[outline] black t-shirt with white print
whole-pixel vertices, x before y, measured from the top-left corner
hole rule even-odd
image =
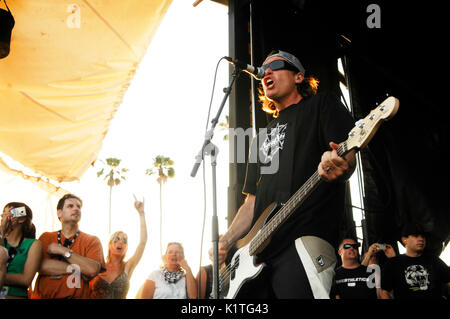
[[[340,299],[377,299],[375,280],[374,275],[375,277],[374,269],[369,269],[365,266],[361,265],[359,267],[352,269],[348,269],[341,266],[336,270],[332,290],[332,295],[339,295]]]
[[[354,126],[354,120],[349,112],[336,96],[330,93],[320,93],[308,99],[303,99],[297,104],[291,105],[280,112],[279,116],[275,119],[253,140],[247,167],[247,173],[243,193],[248,193],[256,195],[253,225],[268,205],[274,202],[284,203],[314,174],[324,152],[330,150],[329,142],[333,141],[338,144],[346,140],[349,132]],[[273,236],[270,245],[258,256],[263,260],[278,253],[297,238],[301,236],[310,235],[320,237],[336,247],[338,238],[339,225],[344,208],[345,183],[340,182],[321,183],[296,211]],[[258,161],[254,160],[258,153]]]
[[[450,268],[440,259],[433,255],[425,254],[419,257],[411,257],[404,254],[389,259],[382,269],[381,288],[387,291],[393,291],[394,299],[442,299],[444,294],[443,289],[446,284],[450,282]]]

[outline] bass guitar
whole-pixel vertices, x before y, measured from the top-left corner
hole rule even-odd
[[[257,263],[256,256],[266,248],[270,241],[272,236],[289,217],[295,212],[322,181],[317,170],[297,191],[287,202],[282,205],[277,203],[273,203],[266,208],[246,236],[236,242],[237,250],[227,267],[221,270],[220,274],[221,288],[220,294],[222,298],[230,299],[239,298],[241,291],[261,273],[265,265],[264,263]],[[342,157],[350,151],[353,150],[357,151],[367,145],[372,138],[383,121],[390,119],[397,113],[399,106],[399,100],[394,97],[389,97],[369,113],[365,118],[360,120],[355,123],[355,127],[349,132],[348,138],[345,142],[341,143],[337,151],[338,155]]]

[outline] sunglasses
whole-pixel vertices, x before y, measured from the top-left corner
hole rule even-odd
[[[272,71],[281,70],[290,70],[295,72],[299,72],[299,71],[296,67],[284,60],[275,60],[271,62],[260,67],[264,70],[264,73],[270,67]]]
[[[123,244],[127,244],[127,238],[124,237],[122,238],[119,237],[117,236],[113,238],[112,241],[114,243],[116,243],[121,240],[123,243]]]
[[[347,243],[343,245],[344,250],[345,249],[348,249],[352,247],[352,248],[357,249],[359,249],[357,248],[361,246],[360,245],[359,243],[353,244],[351,244]]]

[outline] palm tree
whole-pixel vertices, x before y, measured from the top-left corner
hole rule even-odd
[[[228,132],[229,130],[229,117],[227,114],[225,117],[225,122],[221,122],[220,121],[219,126],[221,126],[221,130],[226,130]],[[223,140],[227,141],[229,137],[228,134],[228,133],[225,133],[223,137]]]
[[[110,188],[109,205],[109,220],[108,231],[111,235],[111,222],[112,200],[112,190],[114,186],[118,186],[122,180],[126,180],[124,174],[129,170],[126,168],[119,169],[119,166],[122,160],[115,158],[107,158],[106,161],[101,160],[104,166],[101,170],[97,172],[97,177],[104,175],[104,180],[107,180],[107,184]],[[106,175],[105,168],[108,172]]]
[[[153,165],[155,169],[147,169],[145,174],[149,175],[158,174],[158,178],[156,180],[160,187],[160,253],[162,256],[162,185],[167,182],[168,178],[173,178],[175,174],[175,170],[172,166],[174,165],[174,161],[169,158],[162,155],[158,155],[153,160]]]

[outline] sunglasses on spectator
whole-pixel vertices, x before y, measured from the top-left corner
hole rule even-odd
[[[297,68],[286,61],[282,60],[275,60],[271,62],[260,67],[266,72],[266,70],[270,67],[272,71],[281,70],[290,70],[295,72],[299,72],[299,70]]]
[[[344,250],[345,249],[353,248],[355,249],[359,249],[357,248],[361,246],[360,245],[359,243],[353,244],[351,244],[347,243],[343,245]]]
[[[114,243],[116,243],[121,240],[123,243],[123,244],[127,244],[127,238],[124,237],[122,238],[119,237],[117,236],[113,238],[112,241]]]

